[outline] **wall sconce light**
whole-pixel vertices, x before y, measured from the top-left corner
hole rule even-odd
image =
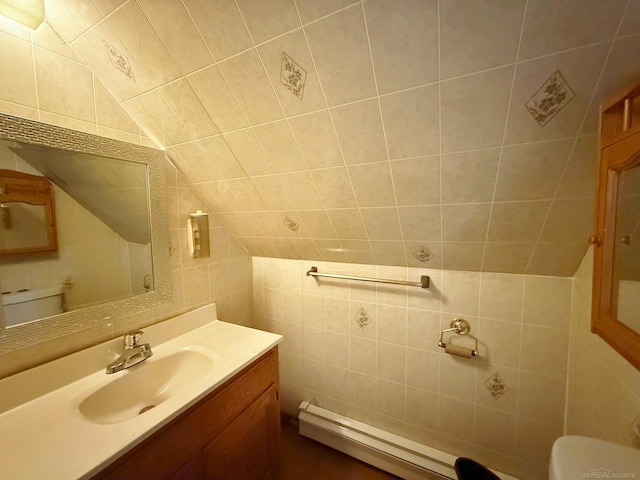
[[[0,0],[0,15],[4,16],[34,30],[38,28],[43,22],[45,18],[45,11],[44,0]]]
[[[201,211],[202,210],[198,210],[194,213],[191,213],[189,218],[187,231],[189,252],[192,258],[204,258],[210,256],[209,237],[209,229],[208,214]]]

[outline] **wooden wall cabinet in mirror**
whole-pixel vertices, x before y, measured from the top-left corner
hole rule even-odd
[[[594,247],[594,260],[592,314],[592,331],[598,334],[635,367],[640,369],[640,84],[629,89],[602,105],[600,127],[600,155],[598,176],[595,233],[590,239]]]
[[[58,247],[57,241],[53,186],[46,177],[5,169],[0,169],[0,255],[57,251]]]

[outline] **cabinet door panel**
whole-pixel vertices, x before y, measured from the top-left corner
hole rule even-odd
[[[276,387],[274,386],[268,390],[227,427],[203,452],[205,469],[205,479],[210,480],[262,480],[270,478],[275,474],[279,461],[280,421]]]

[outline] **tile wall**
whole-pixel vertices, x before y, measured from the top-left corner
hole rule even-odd
[[[296,416],[298,402],[312,399],[322,406],[455,454],[472,456],[484,464],[523,479],[545,479],[551,443],[563,432],[572,278],[373,266],[358,264],[328,263],[253,257],[254,305],[257,325],[285,336],[281,349],[282,406],[285,412]],[[457,315],[466,318],[479,341],[479,358],[468,359],[447,355],[437,345],[440,333]],[[431,276],[431,287],[427,289],[307,277],[305,273],[313,265],[326,272],[416,281],[423,273]]]
[[[593,252],[590,248],[573,280],[573,302],[571,320],[571,331],[566,429],[568,434],[575,434],[591,436],[631,446],[630,427],[633,421],[640,416],[640,372],[622,357],[598,336],[590,332],[593,259]]]
[[[35,345],[0,356],[0,377],[56,357],[117,336],[134,327],[146,325],[211,302],[217,302],[219,318],[238,323],[250,323],[252,318],[251,259],[247,252],[214,214],[210,214],[211,258],[192,260],[186,250],[186,222],[189,213],[197,209],[212,212],[211,208],[193,189],[171,162],[167,161],[166,166],[171,251],[170,264],[173,288],[173,302],[155,311],[148,311],[124,322],[88,330],[44,344],[39,344],[34,340]],[[47,123],[129,142],[158,148],[157,144],[148,139],[136,124],[103,87],[95,77],[45,23],[35,32],[0,18],[0,50],[4,53],[0,64],[0,111]],[[66,204],[64,194],[58,198]]]

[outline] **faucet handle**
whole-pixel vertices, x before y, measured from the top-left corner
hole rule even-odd
[[[124,343],[126,347],[130,348],[134,347],[138,345],[140,341],[140,337],[142,336],[143,332],[142,330],[135,330],[137,331],[132,331],[128,333],[124,336]]]

